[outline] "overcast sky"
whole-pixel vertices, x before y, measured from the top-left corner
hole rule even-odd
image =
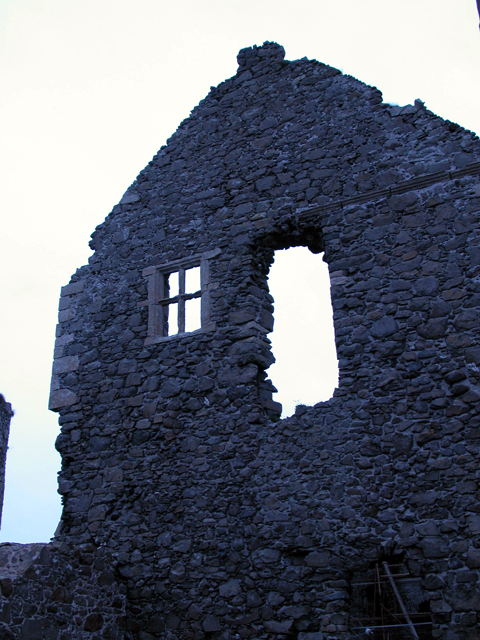
[[[274,39],[285,47],[287,59],[316,58],[383,90],[384,101],[405,105],[422,98],[429,110],[480,133],[480,34],[475,0],[295,0],[134,0],[1,0],[0,7],[0,204],[2,211],[0,303],[1,359],[0,390],[16,411],[11,428],[3,525],[0,540],[23,542],[46,541],[53,535],[61,510],[55,482],[60,460],[53,447],[58,430],[57,415],[46,411],[59,291],[76,269],[87,262],[89,235],[115,205],[143,167],[210,88],[235,73],[238,49]],[[318,400],[331,394],[333,368],[325,363],[326,381],[317,380]],[[291,335],[327,333],[317,316],[315,327],[291,330]],[[271,373],[274,383],[281,381],[281,372]],[[290,401],[315,402],[298,396]]]

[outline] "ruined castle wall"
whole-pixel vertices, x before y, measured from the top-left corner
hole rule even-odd
[[[10,423],[13,413],[10,403],[6,402],[3,396],[0,393],[0,527],[1,527],[5,482],[5,473],[6,457],[8,446],[8,441],[10,429]]]
[[[130,638],[341,638],[353,637],[356,585],[379,561],[400,559],[418,586],[418,598],[433,624],[427,631],[442,639],[476,638],[480,557],[480,513],[478,505],[478,458],[480,393],[479,280],[480,143],[473,134],[428,112],[420,101],[403,109],[383,104],[380,92],[313,60],[285,62],[281,46],[270,44],[240,52],[238,74],[211,91],[139,176],[91,239],[95,254],[62,291],[50,407],[59,412],[62,431],[56,444],[63,457],[59,485],[64,505],[59,542],[69,545],[84,544],[109,552],[118,585],[126,591],[125,634]],[[273,360],[268,335],[273,326],[273,302],[266,279],[276,249],[299,245],[323,254],[329,268],[340,379],[333,398],[281,421],[266,371]],[[165,273],[201,266],[202,330],[165,338],[165,306],[160,304]]]
[[[40,543],[25,544],[5,543],[0,544],[0,639],[5,640],[118,640],[124,639],[125,605],[125,587],[115,580],[114,565],[106,549],[99,549],[92,545],[78,545],[70,546],[54,541],[48,544]]]

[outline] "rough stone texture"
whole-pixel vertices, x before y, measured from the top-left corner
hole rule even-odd
[[[5,473],[6,457],[8,446],[8,441],[10,429],[10,422],[13,415],[11,404],[5,401],[4,395],[0,394],[0,528],[1,526],[5,481]]]
[[[10,579],[14,579],[24,574],[25,572],[33,563],[38,557],[45,544],[41,543],[24,544],[12,543],[0,543],[0,574],[2,580]]]
[[[475,135],[430,113],[420,101],[403,108],[382,104],[381,92],[314,60],[285,61],[282,47],[268,43],[240,51],[238,73],[211,91],[142,172],[91,239],[95,254],[62,291],[50,406],[59,411],[62,430],[56,444],[63,460],[58,487],[64,502],[61,530],[48,557],[58,557],[58,576],[84,544],[114,580],[107,588],[94,572],[86,576],[78,562],[69,575],[71,594],[98,594],[98,609],[84,607],[78,635],[44,634],[43,638],[102,638],[115,593],[121,594],[121,614],[109,616],[111,633],[131,639],[276,638],[341,639],[353,637],[354,587],[379,561],[400,559],[419,586],[415,597],[425,602],[433,623],[426,638],[478,639],[480,545],[478,445],[480,440],[480,342],[477,322],[480,308],[480,144]],[[265,371],[273,360],[268,335],[273,325],[273,303],[266,282],[274,250],[301,245],[323,254],[329,268],[340,379],[333,398],[281,420]],[[154,334],[162,308],[148,300],[148,290],[159,298],[153,267],[208,254],[217,256],[202,264],[202,305],[208,306],[208,323],[202,330],[168,338]],[[25,576],[14,582],[8,601],[17,613],[4,625],[14,638],[34,637],[43,610],[27,608]],[[48,611],[50,628],[60,630],[63,611]],[[31,572],[28,583],[40,600],[47,597]]]
[[[104,549],[97,549],[92,545],[78,545],[73,548],[55,542],[48,544],[15,544],[5,543],[0,545],[0,640],[9,640],[19,638],[23,640],[121,640],[124,636],[125,606],[124,586],[118,584],[114,574],[114,564]]]

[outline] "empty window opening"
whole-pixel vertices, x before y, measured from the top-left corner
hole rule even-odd
[[[274,299],[274,330],[270,337],[276,361],[269,369],[268,373],[278,391],[273,398],[283,406],[282,416],[291,415],[298,404],[309,405],[330,399],[338,383],[338,365],[335,343],[328,267],[322,259],[323,254],[312,254],[305,246],[275,251],[274,262],[270,269],[268,280],[270,292]]]

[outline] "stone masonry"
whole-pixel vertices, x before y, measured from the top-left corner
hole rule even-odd
[[[10,429],[10,423],[13,413],[10,403],[6,402],[4,396],[0,393],[0,527],[1,525],[1,521],[3,505],[5,478],[5,469],[6,457],[8,446],[8,441]]]
[[[239,51],[237,74],[212,90],[137,178],[92,237],[93,256],[62,289],[50,404],[62,427],[56,445],[63,458],[58,488],[63,498],[63,516],[54,541],[30,556],[24,573],[12,571],[2,581],[1,638],[52,640],[122,638],[133,640],[273,639],[328,640],[366,637],[370,583],[381,567],[400,567],[398,587],[419,638],[480,639],[480,509],[479,498],[480,386],[480,142],[474,134],[429,112],[420,100],[403,108],[382,103],[381,92],[314,60],[285,61],[282,46],[267,43]],[[311,407],[299,406],[293,416],[282,420],[266,370],[274,360],[269,341],[275,307],[266,282],[275,251],[301,245],[322,256],[329,268],[340,381],[332,399]],[[184,332],[197,302],[201,303],[201,327]],[[401,611],[396,637],[414,638]],[[11,549],[2,564],[11,566],[17,550]],[[195,287],[188,279],[201,270]]]

